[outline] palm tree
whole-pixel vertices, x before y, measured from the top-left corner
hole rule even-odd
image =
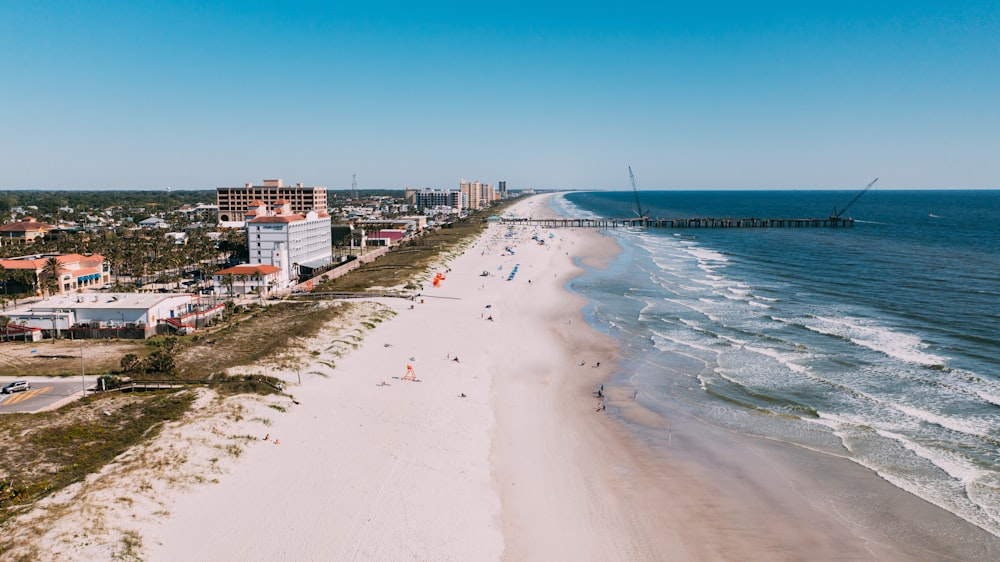
[[[246,274],[238,274],[237,279],[242,286],[242,293],[245,295],[247,292],[247,283],[249,276]]]
[[[50,257],[45,262],[41,272],[42,282],[43,288],[48,291],[51,296],[53,294],[60,289],[61,281],[62,266],[57,257]]]
[[[228,287],[228,292],[231,298],[233,294],[233,288],[235,277],[232,273],[226,273],[222,279],[223,284]]]
[[[4,315],[0,317],[0,329],[2,329],[3,335],[3,341],[6,341],[8,338],[9,331],[9,326],[13,320],[9,317]]]

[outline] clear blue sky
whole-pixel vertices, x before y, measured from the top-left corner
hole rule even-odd
[[[142,188],[207,189],[269,178],[349,189],[355,171],[361,188],[456,187],[462,178],[495,184],[505,178],[510,188],[628,188],[628,164],[643,189],[828,188],[859,189],[879,175],[879,188],[1000,188],[1000,3],[955,1],[641,2],[383,2],[379,1],[281,2],[148,2],[144,1],[70,2],[0,0],[0,188]]]

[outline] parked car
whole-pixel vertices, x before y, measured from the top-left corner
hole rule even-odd
[[[22,380],[12,382],[3,387],[0,391],[3,394],[7,394],[24,391],[30,390],[30,384],[26,381]]]

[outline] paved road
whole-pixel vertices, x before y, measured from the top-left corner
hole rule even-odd
[[[27,380],[32,388],[28,391],[9,394],[0,394],[0,414],[17,412],[21,413],[38,411],[70,396],[81,397],[82,382],[79,377],[71,378],[32,377],[19,378],[8,377],[0,377],[0,387],[5,385],[15,380]],[[86,379],[87,389],[93,388],[94,379],[89,377]]]

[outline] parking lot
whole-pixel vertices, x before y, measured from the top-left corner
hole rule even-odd
[[[0,414],[7,413],[30,413],[39,411],[51,406],[58,402],[72,397],[79,398],[83,396],[82,389],[84,384],[80,377],[58,377],[30,377],[24,378],[2,377],[0,381],[0,387],[16,380],[27,380],[30,386],[30,390],[8,394],[0,394]],[[93,388],[94,381],[93,377],[87,377],[85,386],[89,389]]]

